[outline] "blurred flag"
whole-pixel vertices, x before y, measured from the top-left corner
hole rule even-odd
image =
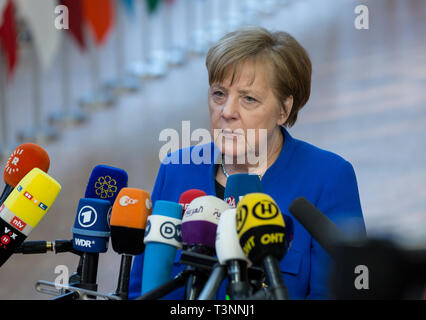
[[[134,0],[120,0],[123,5],[125,6],[126,10],[127,11],[129,15],[133,15],[134,13]]]
[[[56,29],[54,21],[55,21],[55,8],[57,4],[57,0],[39,0],[35,1],[21,0],[15,0],[16,2],[17,8],[20,14],[28,24],[34,43],[37,54],[43,68],[47,68],[53,59],[60,46],[60,42],[61,30]]]
[[[158,7],[161,2],[161,0],[147,0],[148,7],[149,13],[154,13]]]
[[[114,10],[112,0],[84,0],[83,5],[84,15],[85,19],[91,28],[94,36],[95,42],[98,46],[104,43],[107,37],[107,36],[113,25]]]
[[[83,4],[82,0],[61,0],[61,4],[67,6],[69,13],[69,31],[81,50],[85,50],[86,46],[84,38],[84,25]]]
[[[15,6],[12,0],[5,0],[0,3],[0,42],[3,49],[5,59],[3,60],[5,61],[9,77],[12,76],[14,70],[17,62],[18,56],[17,36],[15,16]]]

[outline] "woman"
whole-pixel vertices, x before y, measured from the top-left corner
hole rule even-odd
[[[210,163],[171,164],[165,161],[161,165],[152,195],[153,202],[159,199],[178,202],[181,193],[189,189],[200,189],[211,195],[222,197],[228,176],[237,173],[257,173],[260,177],[264,191],[276,201],[283,213],[292,216],[288,211],[289,203],[303,195],[339,226],[348,219],[357,222],[357,228],[365,230],[355,174],[351,164],[337,155],[293,138],[286,129],[295,124],[299,110],[309,101],[312,69],[310,58],[302,46],[291,36],[284,32],[270,32],[262,28],[255,27],[240,30],[227,34],[210,49],[206,59],[210,88],[208,94],[211,132],[215,142],[201,147],[191,148],[191,154],[203,154],[211,148],[211,159]],[[291,249],[280,263],[281,271],[291,299],[323,299],[329,297],[328,278],[330,259],[328,255],[301,225],[294,219],[294,237]],[[143,254],[135,259],[131,279],[131,298],[140,295]],[[165,297],[171,299],[182,299],[182,290]],[[178,265],[179,253],[176,258],[175,274],[183,268]],[[182,156],[182,150],[170,156]]]

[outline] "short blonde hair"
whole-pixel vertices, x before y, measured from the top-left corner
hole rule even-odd
[[[248,27],[227,34],[211,47],[207,55],[206,62],[206,66],[208,70],[209,84],[222,83],[225,77],[230,70],[232,71],[232,82],[241,65],[245,62],[251,59],[262,59],[270,64],[272,68],[271,81],[272,90],[277,98],[281,103],[281,107],[284,107],[283,103],[289,96],[293,96],[293,106],[284,125],[288,127],[293,126],[296,121],[299,110],[306,104],[309,99],[311,87],[312,64],[308,54],[304,48],[289,34],[285,32],[272,32],[260,27]]]

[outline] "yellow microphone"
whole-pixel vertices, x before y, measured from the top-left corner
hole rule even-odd
[[[262,193],[249,193],[238,203],[236,217],[238,237],[242,248],[247,257],[256,265],[263,265],[267,276],[269,287],[268,289],[273,299],[284,300],[289,298],[287,289],[284,284],[279,266],[279,262],[284,256],[288,250],[288,246],[285,235],[286,231],[284,219],[282,214],[278,206],[270,196]]]
[[[0,267],[10,257],[38,224],[53,204],[62,188],[58,182],[43,171],[38,168],[34,168],[17,184],[15,188],[0,208]]]

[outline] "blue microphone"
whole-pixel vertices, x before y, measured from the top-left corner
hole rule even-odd
[[[108,221],[108,214],[110,207],[110,202],[106,200],[83,198],[79,202],[74,226],[71,231],[73,235],[73,248],[81,252],[102,253],[107,252],[110,233],[110,229]]]
[[[126,172],[122,169],[116,168],[111,166],[103,165],[97,165],[92,171],[92,172],[87,185],[85,194],[85,198],[93,198],[97,199],[108,200],[111,206],[113,205],[116,198],[121,189],[128,186],[128,176]]]
[[[241,197],[242,197],[249,193],[263,193],[263,188],[260,179],[258,175],[242,173],[240,174],[236,174],[230,175],[227,179],[224,195],[224,199],[228,204],[231,208],[236,208],[237,205]]]
[[[142,295],[156,288],[170,280],[173,264],[177,248],[182,248],[181,239],[181,227],[182,205],[174,202],[158,200],[155,203],[152,215],[148,217],[147,225],[146,225],[144,242],[146,245],[143,268],[142,281]]]
[[[79,201],[74,227],[71,230],[73,237],[73,248],[81,252],[80,261],[81,270],[79,271],[80,281],[73,285],[86,289],[96,291],[98,287],[96,283],[99,257],[99,253],[106,252],[108,248],[108,244],[110,233],[108,218],[111,206],[108,200],[84,198]]]

